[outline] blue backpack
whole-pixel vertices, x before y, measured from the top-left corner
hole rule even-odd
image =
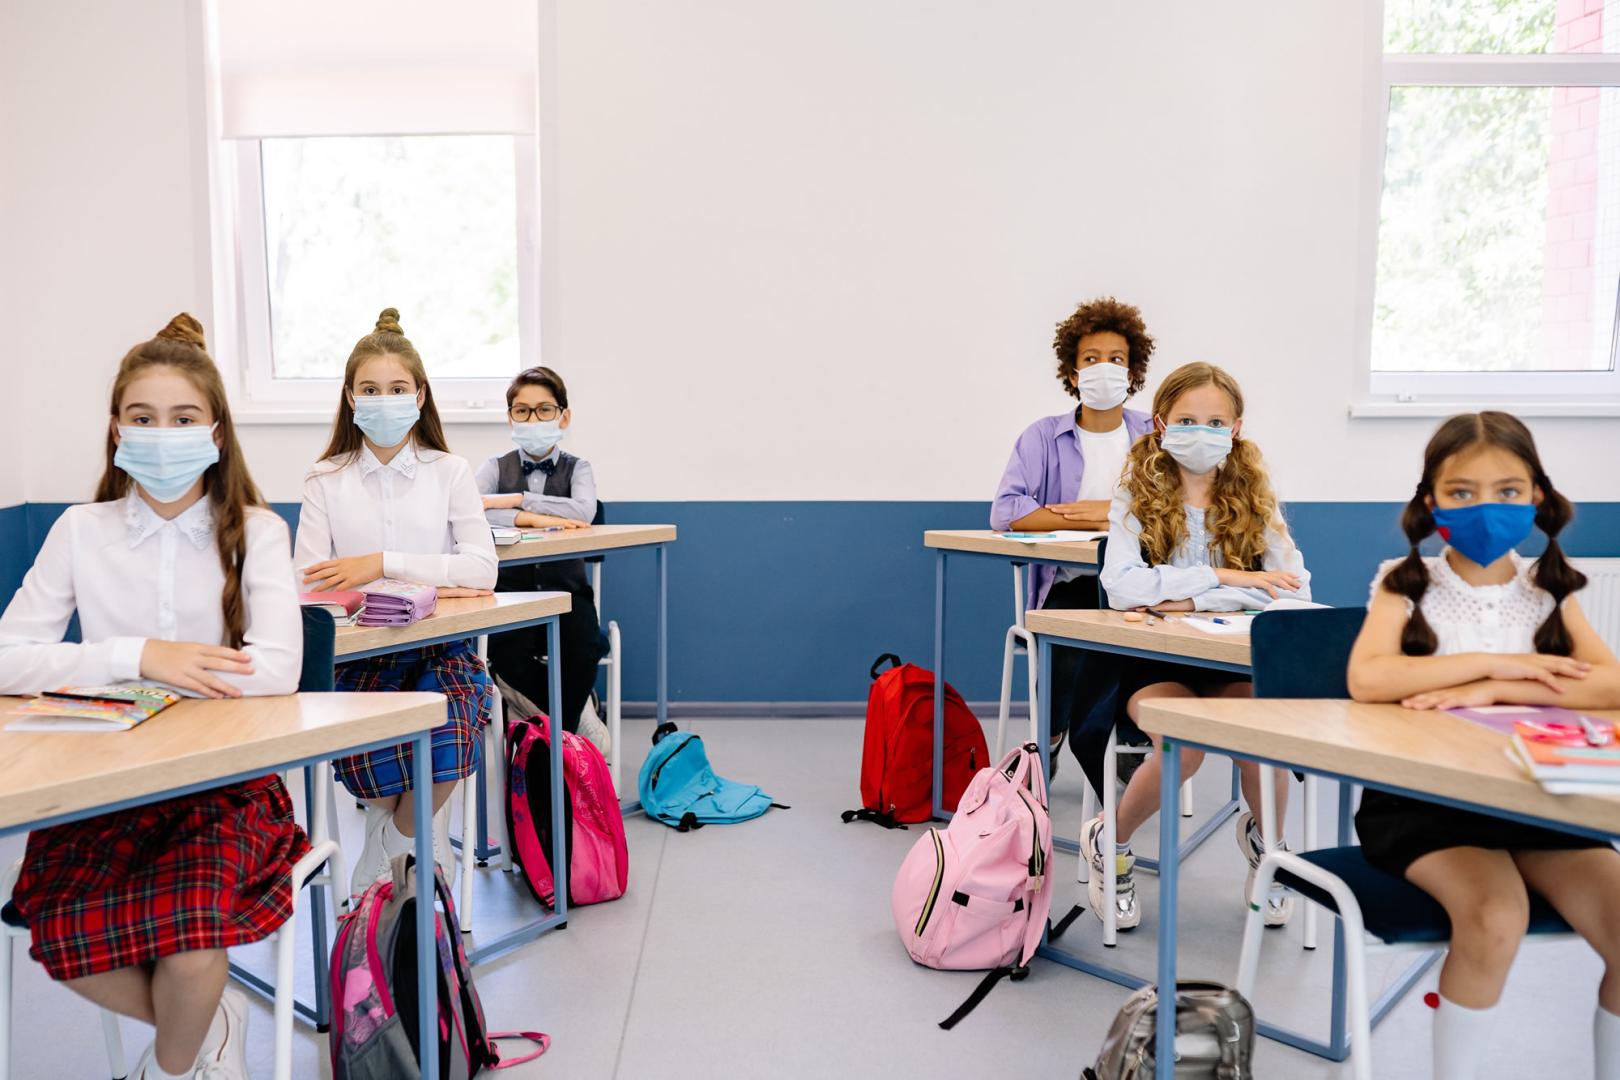
[[[742,784],[716,775],[708,760],[700,736],[677,730],[675,723],[661,724],[652,736],[654,745],[640,771],[638,783],[640,801],[646,815],[685,832],[710,824],[737,823],[761,816],[771,807],[789,808],[776,803],[757,786]]]

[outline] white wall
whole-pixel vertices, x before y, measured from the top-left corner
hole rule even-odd
[[[1269,453],[1283,496],[1295,500],[1403,499],[1432,421],[1350,420],[1345,413],[1355,356],[1364,35],[1361,4],[1025,3],[828,0],[758,4],[740,0],[559,0],[556,22],[554,159],[548,163],[548,360],[568,376],[578,421],[572,448],[594,459],[609,499],[988,499],[1013,437],[1029,419],[1066,407],[1052,374],[1051,328],[1080,299],[1110,290],[1141,305],[1159,342],[1156,372],[1196,358],[1230,366],[1249,394],[1248,430]],[[7,241],[0,253],[0,280],[28,402],[20,423],[35,456],[26,497],[38,501],[84,498],[93,480],[105,389],[116,357],[182,307],[207,308],[196,88],[189,83],[186,0],[63,3],[9,5],[0,61],[6,97],[22,101],[3,142]],[[1617,438],[1613,419],[1533,422],[1559,485],[1579,499],[1620,500],[1620,477],[1592,447]],[[293,499],[324,429],[254,428],[246,438],[255,471],[274,500]],[[470,457],[502,448],[500,429],[460,427],[450,437]]]

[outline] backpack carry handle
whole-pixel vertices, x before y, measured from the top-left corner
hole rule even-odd
[[[518,1031],[505,1031],[501,1032],[490,1032],[486,1037],[493,1048],[499,1039],[524,1039],[535,1044],[540,1048],[525,1056],[509,1059],[502,1059],[491,1067],[495,1070],[505,1069],[534,1060],[546,1053],[550,1046],[551,1041],[549,1035],[540,1032]]]
[[[874,681],[881,675],[880,668],[885,661],[889,662],[890,670],[902,666],[902,661],[898,655],[891,653],[884,653],[873,662],[869,671],[869,678]]]
[[[656,746],[662,739],[671,734],[675,733],[678,729],[677,725],[671,721],[666,721],[658,726],[653,733],[651,743]]]

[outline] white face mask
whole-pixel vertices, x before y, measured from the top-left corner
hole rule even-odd
[[[1107,362],[1098,362],[1082,370],[1077,377],[1076,384],[1084,407],[1096,410],[1108,410],[1122,404],[1128,395],[1129,375],[1127,367]]]
[[[1176,425],[1166,428],[1160,438],[1163,449],[1191,474],[1200,475],[1208,473],[1221,465],[1231,452],[1233,435],[1232,429],[1203,426]]]
[[[512,438],[517,445],[535,459],[545,458],[563,438],[560,418],[549,421],[537,421],[522,423],[512,423],[511,428]]]

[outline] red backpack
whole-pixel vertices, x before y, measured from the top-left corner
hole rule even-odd
[[[895,654],[883,654],[872,664],[860,781],[863,809],[843,812],[843,821],[869,820],[889,828],[903,827],[901,823],[928,821],[931,814],[934,701],[934,674],[913,664],[903,664]],[[987,744],[980,723],[955,689],[946,683],[944,712],[943,809],[954,811],[962,793],[979,770],[989,765]],[[886,660],[891,667],[879,673]]]

